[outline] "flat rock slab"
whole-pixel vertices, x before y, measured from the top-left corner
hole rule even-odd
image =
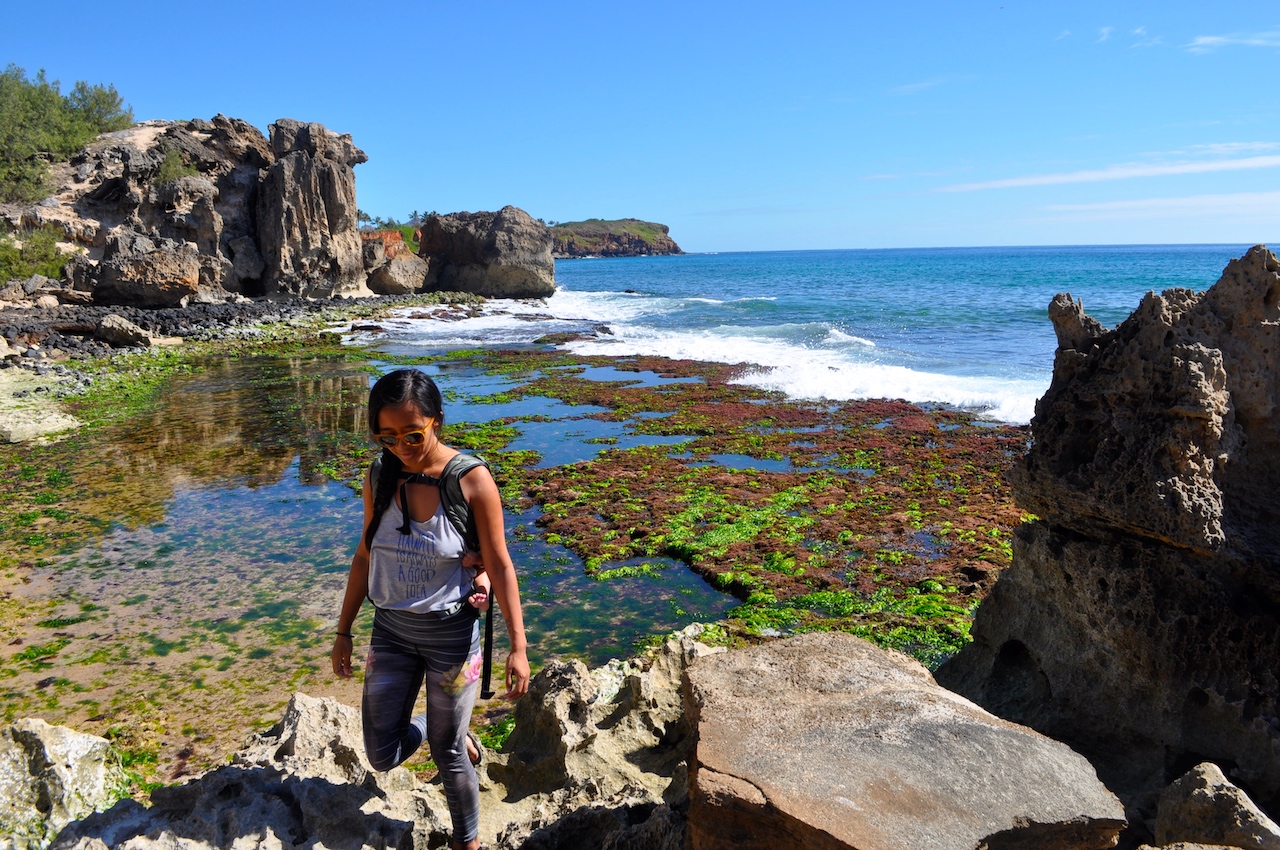
[[[686,711],[697,732],[696,754],[691,764],[689,829],[694,850],[729,848],[856,848],[862,850],[996,850],[1112,847],[1125,823],[1122,803],[1101,784],[1089,762],[1072,750],[1025,727],[1004,721],[935,683],[928,670],[914,660],[845,634],[825,633],[805,635],[700,659],[687,670],[684,688]]]

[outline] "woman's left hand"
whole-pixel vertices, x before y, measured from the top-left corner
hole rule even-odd
[[[508,655],[506,665],[506,672],[505,681],[507,689],[505,698],[509,700],[515,700],[527,693],[530,679],[530,667],[525,650],[513,650]]]

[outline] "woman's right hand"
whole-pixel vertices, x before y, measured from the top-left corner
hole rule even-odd
[[[331,655],[332,667],[334,674],[341,678],[349,678],[353,675],[352,662],[353,638],[339,634],[335,639]]]

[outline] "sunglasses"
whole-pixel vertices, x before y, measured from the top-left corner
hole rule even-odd
[[[425,442],[427,433],[432,429],[433,418],[428,417],[426,427],[422,429],[411,431],[401,435],[382,434],[374,435],[374,440],[380,445],[389,449],[394,449],[402,439],[408,447],[416,447],[421,445]]]

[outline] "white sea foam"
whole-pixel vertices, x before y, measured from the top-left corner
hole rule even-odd
[[[836,344],[844,344],[853,343],[870,347],[875,347],[876,343],[874,341],[861,337],[845,333],[835,328],[828,329],[828,342]]]
[[[1030,421],[1036,400],[1048,386],[1048,373],[1042,379],[944,374],[891,362],[893,355],[872,341],[818,323],[753,326],[724,325],[705,329],[687,329],[662,319],[691,299],[641,297],[619,292],[591,293],[562,290],[544,301],[489,300],[479,316],[455,321],[407,318],[410,309],[384,324],[389,339],[399,345],[432,348],[522,344],[556,331],[585,330],[605,324],[613,334],[570,343],[565,347],[577,353],[616,356],[648,355],[726,363],[749,363],[758,366],[738,382],[805,399],[899,398],[916,403],[938,402],[976,411],[1001,422],[1024,423]]]

